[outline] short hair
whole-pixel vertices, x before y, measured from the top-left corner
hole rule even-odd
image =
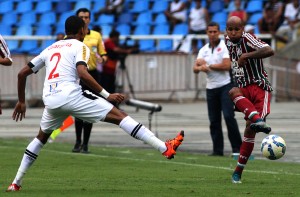
[[[208,28],[208,27],[215,26],[217,26],[217,29],[220,30],[220,27],[218,23],[216,22],[212,22],[214,21],[210,22],[209,23],[207,26],[207,30]]]
[[[85,8],[81,8],[76,11],[76,16],[78,16],[80,12],[88,12],[89,13],[89,17],[91,17],[91,13],[89,9]]]
[[[120,35],[120,33],[118,31],[114,30],[112,30],[109,34],[109,36],[110,38],[115,37],[119,37]]]
[[[67,18],[65,22],[65,31],[66,35],[70,35],[73,34],[73,35],[77,34],[80,30],[80,29],[85,27],[85,22],[80,17],[76,16],[71,16]]]

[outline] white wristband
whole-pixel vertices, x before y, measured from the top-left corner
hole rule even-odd
[[[106,100],[108,98],[110,94],[103,88],[101,92],[100,91],[100,95],[104,97]]]
[[[211,65],[212,64],[207,64],[205,65],[209,68]]]

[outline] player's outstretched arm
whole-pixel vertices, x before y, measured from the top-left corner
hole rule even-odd
[[[124,99],[124,95],[117,93],[111,94],[104,90],[102,86],[88,73],[86,66],[82,64],[77,66],[77,71],[80,79],[90,88],[96,92],[97,92],[109,101],[112,102],[121,103]]]
[[[26,82],[27,76],[31,75],[33,72],[31,68],[27,65],[26,66],[22,68],[20,72],[18,74],[18,101],[16,105],[12,116],[13,120],[19,121],[18,120],[22,121],[23,118],[25,118],[26,109],[25,98],[25,92]]]

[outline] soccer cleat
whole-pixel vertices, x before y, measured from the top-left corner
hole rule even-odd
[[[73,147],[72,152],[77,153],[79,153],[80,152],[82,147],[81,146],[79,143],[77,143],[74,145],[74,149]]]
[[[6,192],[8,192],[19,191],[21,188],[21,186],[16,185],[18,184],[13,184],[13,183],[7,188]]]
[[[180,131],[176,137],[175,138],[171,140],[167,140],[165,143],[165,144],[167,148],[167,150],[163,153],[161,154],[163,155],[168,159],[172,159],[176,153],[177,148],[180,146],[183,141],[184,137],[184,131]]]
[[[237,184],[243,183],[241,181],[241,174],[237,172],[234,172],[232,176],[232,183]]]
[[[271,131],[271,127],[265,122],[261,119],[260,118],[257,122],[253,123],[250,124],[250,128],[257,133],[262,132],[266,134],[269,134]]]

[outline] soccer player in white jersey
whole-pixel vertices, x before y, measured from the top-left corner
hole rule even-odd
[[[70,16],[65,23],[65,27],[66,39],[56,42],[41,52],[41,54],[32,59],[18,74],[18,101],[16,105],[12,116],[14,120],[21,121],[25,116],[26,109],[25,98],[25,89],[27,76],[37,72],[44,67],[46,68],[46,73],[43,92],[43,101],[45,106],[40,125],[40,129],[38,135],[30,143],[27,147],[15,178],[6,191],[19,191],[25,174],[37,158],[40,151],[46,143],[53,130],[61,126],[62,122],[70,115],[92,123],[102,121],[112,123],[117,125],[134,138],[144,141],[159,151],[168,159],[172,159],[176,153],[176,150],[182,142],[185,134],[182,130],[174,139],[164,142],[159,139],[147,128],[134,120],[124,112],[120,111],[107,101],[113,101],[119,103],[124,100],[124,96],[118,93],[110,94],[98,84],[92,76],[88,73],[87,64],[90,52],[87,46],[82,42],[85,36],[87,27],[82,19],[76,16]],[[93,90],[103,96],[106,100],[86,90],[83,92],[78,80],[80,79]]]

